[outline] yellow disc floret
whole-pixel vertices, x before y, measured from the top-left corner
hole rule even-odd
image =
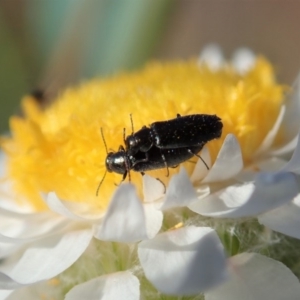
[[[120,174],[108,173],[96,198],[96,189],[105,172],[105,159],[107,155],[100,131],[101,127],[109,150],[117,151],[123,140],[123,129],[126,128],[126,135],[131,134],[132,128],[130,118],[131,113],[135,131],[154,122],[175,118],[178,113],[182,115],[195,114],[217,114],[224,124],[222,138],[209,143],[209,148],[214,160],[227,133],[234,133],[240,141],[245,161],[250,161],[251,157],[273,125],[279,113],[283,97],[283,87],[276,83],[271,65],[264,59],[258,58],[252,69],[243,76],[238,73],[228,64],[218,71],[212,71],[205,65],[199,66],[196,61],[168,63],[167,64],[155,63],[149,64],[144,70],[129,74],[122,74],[106,80],[95,80],[85,83],[78,87],[67,89],[47,110],[40,110],[32,97],[25,97],[23,103],[24,117],[12,117],[10,121],[12,137],[3,139],[2,145],[8,156],[8,174],[18,198],[31,202],[38,209],[44,209],[45,205],[40,194],[55,191],[59,197],[65,200],[88,202],[98,205],[100,209],[105,209],[116,186],[122,178]],[[131,172],[131,180],[139,186],[141,182],[141,176],[135,172]],[[166,170],[162,169],[155,175],[165,180]],[[187,168],[192,168],[194,164],[186,163]],[[170,169],[170,173],[178,172],[176,169]]]

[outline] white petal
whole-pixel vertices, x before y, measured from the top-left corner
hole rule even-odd
[[[165,186],[158,180],[146,174],[143,177],[143,188],[144,202],[152,202],[160,198],[164,195],[165,191]]]
[[[235,136],[229,133],[226,137],[218,155],[216,161],[202,182],[204,183],[222,181],[229,179],[235,176],[242,170],[243,166],[243,162],[241,150],[238,142]]]
[[[5,243],[16,244],[21,243],[25,240],[27,239],[14,238],[10,237],[0,234],[0,241],[1,243]],[[30,238],[29,241],[31,240]]]
[[[59,279],[56,278],[45,281],[43,281],[27,286],[22,286],[12,291],[12,293],[5,300],[46,300],[62,299],[62,286],[59,285],[60,283]]]
[[[13,244],[4,243],[0,243],[0,259],[4,258],[19,250],[22,245],[11,243]]]
[[[197,202],[197,201],[206,197],[210,194],[211,194],[211,187],[208,185],[200,185],[200,186],[195,188],[195,189],[197,196],[198,199],[195,201],[193,202]]]
[[[221,68],[224,62],[224,59],[223,54],[220,47],[218,45],[214,44],[209,44],[211,45],[207,45],[200,54],[199,63],[200,64],[204,63],[208,65],[211,70],[216,71]]]
[[[15,252],[25,243],[31,242],[38,239],[48,236],[57,232],[61,232],[69,223],[69,221],[61,217],[56,215],[51,212],[47,212],[31,214],[21,214],[16,212],[8,211],[4,209],[0,209],[0,258],[3,258]]]
[[[225,256],[223,247],[215,231],[212,228],[191,226],[167,232],[157,235],[154,239],[141,242],[138,247],[138,255],[146,276],[149,281],[160,291],[166,294],[181,295],[188,295],[197,294],[215,286],[224,280],[227,274],[227,269]]]
[[[289,173],[278,173],[274,174],[268,173],[261,173],[256,178],[255,183],[248,183],[241,185],[229,186],[227,188],[189,205],[190,209],[200,214],[207,216],[233,218],[249,216],[254,216],[288,203],[298,194],[298,184],[293,174]]]
[[[163,213],[155,207],[157,206],[149,203],[145,203],[147,204],[144,204],[144,209],[146,221],[146,225],[147,235],[148,238],[152,238],[158,233],[161,228],[163,219]]]
[[[35,290],[30,287],[22,287],[13,291],[12,292],[7,298],[3,298],[6,300],[30,300],[37,299],[36,297],[38,296]],[[0,298],[1,300],[3,299],[1,298]]]
[[[129,272],[125,271],[126,272],[119,272],[108,275],[98,277],[81,284],[77,285],[68,292],[65,298],[65,300],[109,300],[123,299],[130,300],[140,300],[139,282],[137,278]]]
[[[287,143],[294,139],[294,137],[298,134],[300,126],[300,121],[299,117],[300,113],[300,74],[299,74],[293,85],[292,89],[292,93],[288,95],[286,102],[285,101],[287,108],[283,121],[282,126],[283,133],[282,135],[285,139],[285,143]]]
[[[28,242],[62,230],[64,228],[69,224],[68,220],[56,215],[51,212],[47,212],[32,214],[21,214],[10,212],[6,214],[5,210],[0,209],[0,215],[2,221],[0,225],[0,242],[17,243],[15,244],[21,243]]]
[[[188,206],[191,210],[197,213],[208,216],[223,217],[233,217],[232,214],[239,208],[244,206],[251,197],[253,193],[255,188],[253,183],[249,183],[242,185],[236,185],[230,186],[216,193],[214,193]]]
[[[0,206],[1,208],[5,208],[14,211],[18,211],[18,205],[16,205],[15,201],[12,200],[10,196],[11,192],[11,187],[7,179],[6,170],[7,157],[1,149],[0,150],[0,196],[1,194],[0,201]]]
[[[5,299],[9,300],[8,299],[7,297],[14,291],[12,290],[0,290],[0,300],[7,300]],[[25,298],[24,300],[26,300]]]
[[[3,151],[0,150],[0,178],[4,178],[6,173],[6,156]]]
[[[239,48],[234,52],[232,60],[232,63],[237,72],[241,74],[242,75],[246,73],[251,70],[254,66],[255,65],[256,57],[254,53],[248,48]]]
[[[284,160],[280,158],[276,157],[270,157],[265,159],[257,161],[256,160],[254,164],[243,170],[235,177],[235,181],[236,180],[241,183],[254,182],[255,178],[258,174],[258,170],[262,172],[276,172],[281,169],[285,166],[287,162]]]
[[[198,159],[198,160],[195,167],[190,179],[193,183],[203,179],[207,174],[208,172],[207,168],[203,162],[203,160],[210,169],[211,165],[211,159],[209,151],[207,147],[205,146],[201,151],[201,158],[204,160]]]
[[[281,106],[279,114],[272,128],[268,133],[255,153],[254,156],[258,156],[261,155],[269,149],[273,143],[275,139],[281,124],[283,119],[286,108],[285,106]]]
[[[10,181],[8,180],[6,171],[7,167],[6,165],[7,163],[7,155],[5,155],[3,151],[2,152],[0,148],[0,179],[1,177],[0,184],[0,207],[3,208],[13,211],[18,212],[31,212],[34,210],[33,209],[30,205],[22,203],[15,201],[14,197],[12,195],[12,186]]]
[[[242,300],[293,300],[300,299],[300,286],[299,281],[295,275],[285,266],[282,263],[272,259],[258,254],[243,253],[229,259],[230,260],[232,267],[230,279],[222,285],[206,293],[205,294],[205,300],[221,300],[219,299]]]
[[[293,154],[291,159],[290,160],[281,170],[282,171],[294,172],[295,173],[299,175],[300,175],[300,134],[299,132],[298,138],[297,145],[295,150]]]
[[[191,203],[197,200],[197,195],[190,180],[186,171],[184,167],[180,167],[180,172],[172,177],[169,184],[163,204],[161,208],[163,210],[169,209],[173,207],[179,207],[186,206]]]
[[[13,280],[9,277],[4,274],[0,272],[0,289],[11,290],[18,288],[23,286],[17,282]]]
[[[298,195],[293,201],[285,205],[273,210],[259,216],[258,220],[260,223],[273,230],[290,236],[296,238],[300,239],[300,195]]]
[[[122,184],[116,191],[110,203],[107,213],[104,218],[103,223],[99,225],[95,225],[95,232],[94,236],[99,239],[103,240],[125,242],[135,242],[147,238],[146,220],[143,206],[136,193],[135,187],[131,184]]]
[[[269,154],[272,156],[279,156],[283,155],[288,154],[295,150],[296,147],[298,142],[298,135],[296,135],[291,141],[281,147],[280,147],[276,149],[270,150]]]
[[[257,168],[263,172],[277,172],[281,169],[286,165],[287,161],[277,157],[269,157],[271,158],[266,158],[266,159],[255,162],[256,169]]]
[[[35,218],[40,215],[40,213],[24,212],[17,211],[13,210],[11,210],[7,208],[0,207],[0,213],[2,216],[19,219],[25,219],[30,220],[33,218]]]
[[[57,213],[70,219],[76,220],[79,221],[98,221],[102,218],[102,213],[98,211],[94,211],[90,206],[84,203],[76,203],[68,201],[64,201],[58,198],[56,194],[54,192],[50,192],[47,196],[46,200],[45,200],[49,208],[53,211]]]
[[[17,283],[24,284],[29,284],[54,277],[65,270],[73,264],[85,250],[89,244],[92,237],[92,229],[73,229],[71,231],[64,234],[57,234],[37,241],[28,245],[26,249],[23,251],[11,256],[2,263],[0,267],[0,288],[7,288],[7,280],[2,280],[2,276],[7,276]]]

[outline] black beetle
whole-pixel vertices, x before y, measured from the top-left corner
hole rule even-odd
[[[199,157],[203,161],[207,168],[208,167],[201,157],[196,154],[203,148],[204,144],[192,147],[172,149],[161,149],[154,146],[150,148],[147,152],[143,152],[139,151],[134,155],[130,155],[122,145],[117,152],[108,152],[105,162],[107,172],[114,172],[123,175],[121,182],[125,180],[128,173],[129,177],[130,182],[130,170],[134,171],[139,172],[143,175],[145,170],[146,171],[154,170],[163,168],[176,167],[181,163],[195,156]],[[96,195],[97,196],[100,188],[105,177],[105,174],[102,179],[97,188]],[[169,170],[167,175],[168,177]]]
[[[123,146],[120,146],[118,152],[109,152],[106,158],[105,162],[106,168],[108,172],[113,172],[124,175],[122,181],[126,178],[128,171],[133,170],[139,172],[154,170],[163,168],[174,167],[196,155],[203,148],[204,144],[196,146],[191,147],[172,149],[161,149],[154,146],[150,148],[147,152],[143,152],[139,151],[135,154],[131,155],[125,150]]]
[[[125,132],[123,138],[126,146],[126,150],[121,144],[117,152],[108,152],[103,134],[102,127],[101,130],[102,137],[107,152],[107,156],[105,162],[107,172],[114,172],[123,175],[122,182],[126,179],[128,173],[130,181],[130,170],[141,172],[164,168],[175,167],[195,156],[199,157],[208,168],[206,164],[197,153],[202,149],[205,144],[209,141],[220,137],[222,133],[222,129],[223,125],[220,118],[215,115],[204,115],[199,114],[195,115],[190,115],[182,117],[179,115],[173,120],[152,123],[149,128],[144,126],[141,130],[128,136],[125,139]],[[96,194],[97,195],[106,174],[106,171],[98,186]]]
[[[139,151],[146,152],[152,147],[155,146],[162,149],[173,149],[190,147],[202,145],[213,139],[219,138],[221,135],[223,125],[220,118],[216,115],[198,114],[184,116],[180,116],[179,113],[176,118],[166,121],[154,122],[148,127],[145,126],[140,130],[126,137],[125,141],[126,149],[131,156]]]

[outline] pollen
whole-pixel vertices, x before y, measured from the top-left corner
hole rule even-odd
[[[97,186],[106,173],[105,160],[107,154],[101,134],[101,129],[109,151],[118,151],[120,145],[124,145],[123,132],[128,135],[156,121],[162,121],[175,118],[177,114],[183,115],[196,114],[215,114],[221,118],[223,123],[223,133],[220,139],[209,142],[208,147],[214,161],[224,139],[228,133],[234,133],[240,142],[245,162],[251,161],[251,157],[273,125],[279,113],[283,100],[284,87],[276,83],[272,66],[263,58],[258,57],[253,68],[243,75],[238,74],[230,64],[226,64],[218,71],[213,71],[204,65],[199,66],[195,60],[169,63],[151,63],[142,70],[128,74],[120,74],[106,80],[96,79],[65,90],[50,107],[44,110],[40,109],[37,103],[29,95],[22,100],[24,117],[13,116],[10,120],[11,137],[2,139],[1,144],[8,157],[7,175],[19,200],[30,202],[38,211],[46,208],[41,195],[53,191],[63,200],[91,203],[101,210],[105,210],[117,185],[121,182],[122,175],[108,172],[96,197]],[[178,169],[170,168],[170,176],[166,177],[166,169],[155,171],[155,176],[166,182]],[[141,190],[142,177],[139,173],[131,171],[131,181]],[[185,167],[191,171],[194,164],[186,161]],[[132,115],[132,124],[129,116]]]
[[[56,286],[60,285],[61,282],[60,281],[58,278],[53,278],[49,280],[48,279],[47,284],[50,286]]]

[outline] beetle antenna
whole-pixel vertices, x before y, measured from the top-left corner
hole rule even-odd
[[[126,133],[126,128],[123,128],[123,141],[126,146],[126,137],[125,139]]]
[[[130,114],[130,118],[132,130],[132,136],[134,133],[134,127],[133,123],[132,114]]]
[[[107,155],[108,154],[108,150],[106,142],[104,136],[102,126],[100,129],[102,138],[106,151]]]
[[[106,176],[107,172],[107,170],[106,170],[103,177],[99,183],[96,191],[96,197],[98,197],[99,191],[102,184]]]
[[[102,184],[106,176],[107,170],[108,169],[106,169],[103,177],[99,183],[96,191],[96,195],[98,198],[99,191]],[[105,148],[107,154],[108,154],[108,150],[106,142],[104,136],[102,127],[101,126],[100,130],[102,138]]]

